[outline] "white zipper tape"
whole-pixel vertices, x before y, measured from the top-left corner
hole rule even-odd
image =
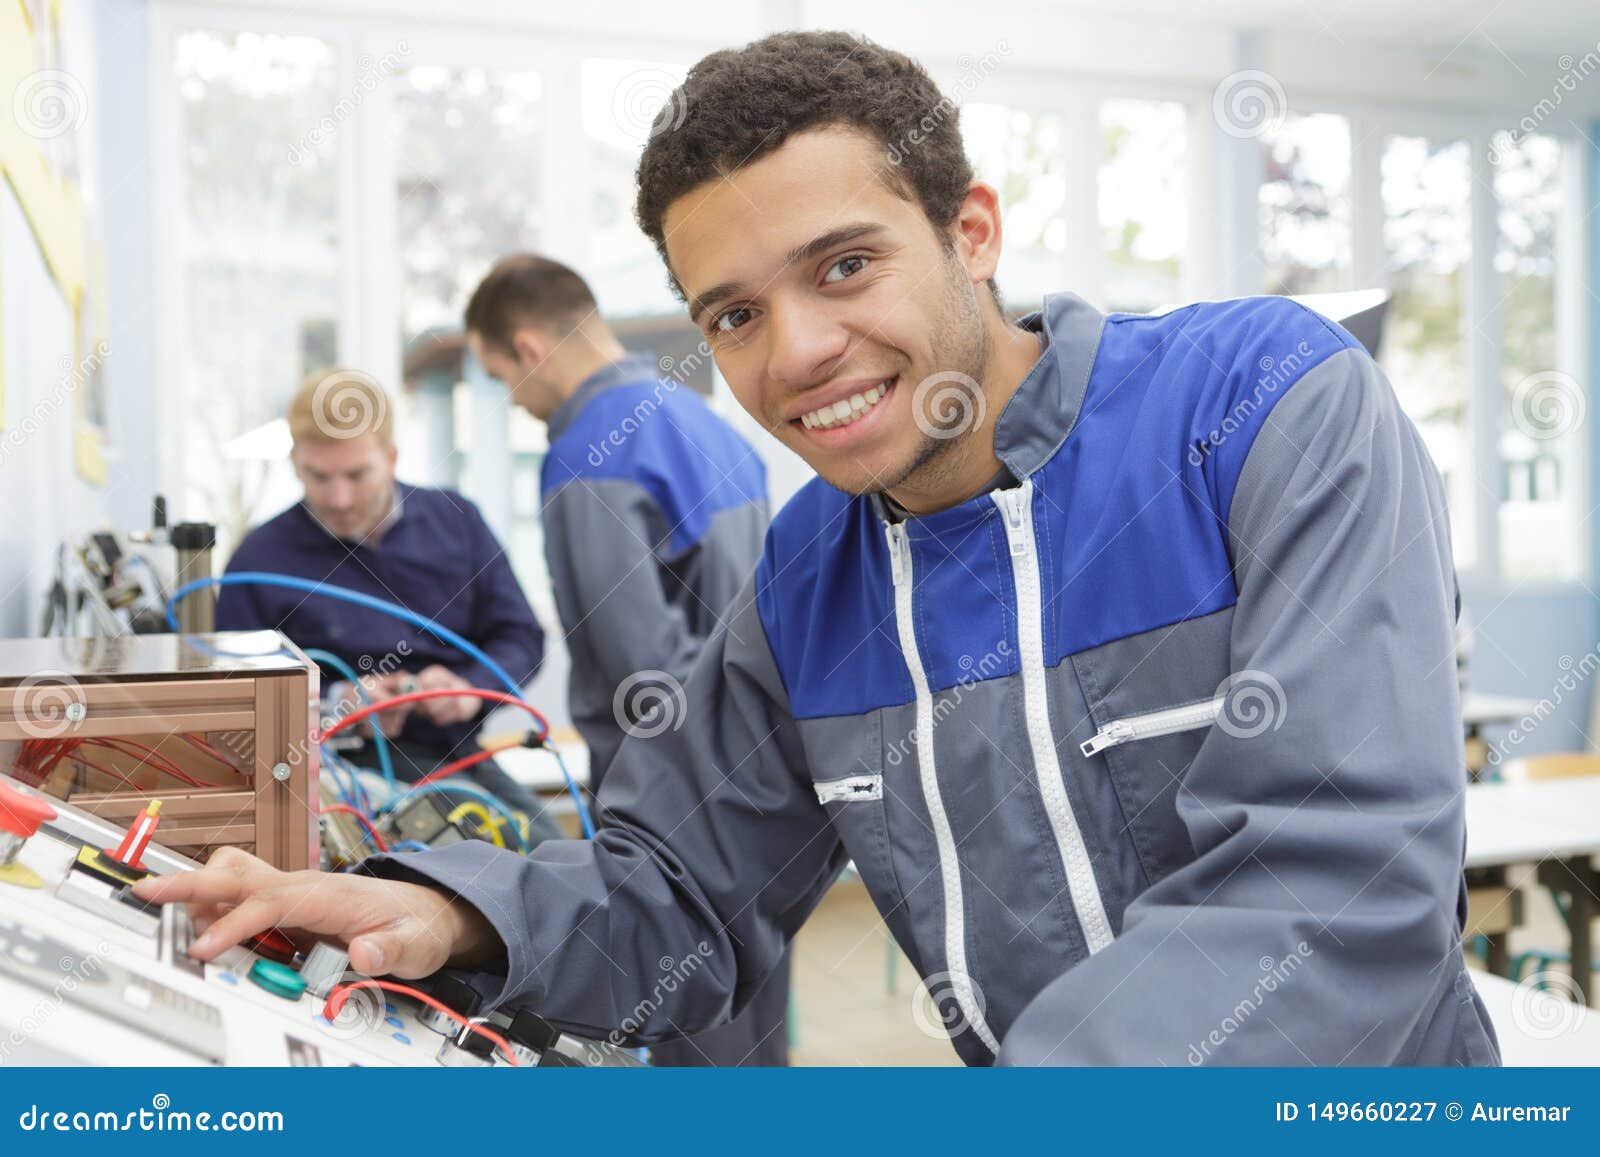
[[[1212,726],[1222,712],[1226,698],[1220,698],[1152,712],[1113,721],[1107,724],[1088,740],[1079,745],[1084,756],[1093,756],[1102,751],[1130,741],[1157,737]]]
[[[873,801],[882,799],[883,791],[882,776],[866,774],[818,782],[814,784],[818,801],[824,804],[842,801]]]

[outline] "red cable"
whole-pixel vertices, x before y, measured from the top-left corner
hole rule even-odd
[[[232,771],[239,772],[235,764],[208,742],[186,733],[180,733],[178,737],[184,741],[202,751]]]
[[[414,782],[407,790],[415,789],[458,773],[487,760],[498,754],[515,747],[522,746],[520,742],[502,744],[492,748],[483,749],[444,765]]]
[[[367,817],[357,809],[345,804],[324,804],[320,809],[322,813],[335,812],[345,813],[353,816],[359,821],[378,850],[387,853],[389,849],[382,837]]]
[[[377,713],[404,704],[439,698],[467,696],[518,707],[532,715],[539,725],[542,740],[549,735],[549,725],[542,713],[522,699],[504,692],[472,687],[468,688],[423,690],[400,695],[368,704],[337,721],[319,737],[318,742],[323,742],[339,732]]]
[[[376,988],[413,997],[433,1009],[444,1014],[459,1024],[487,1038],[499,1048],[512,1067],[521,1067],[506,1039],[485,1025],[471,1021],[430,996],[412,987],[390,981],[364,979],[339,985],[330,992],[322,1014],[329,1021],[335,1020],[347,1001],[350,993],[359,988]]]
[[[142,767],[147,765],[172,776],[190,786],[201,787],[211,786],[189,775],[156,750],[140,742],[118,737],[97,737],[80,741],[86,746],[97,746],[140,758]]]

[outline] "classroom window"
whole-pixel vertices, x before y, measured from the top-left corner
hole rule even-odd
[[[1564,360],[1558,316],[1562,198],[1562,146],[1555,137],[1534,134],[1517,141],[1501,136],[1493,149],[1494,187],[1499,210],[1495,292],[1500,302],[1502,350],[1500,371],[1502,418],[1499,452],[1504,498],[1500,511],[1501,571],[1511,581],[1572,579],[1583,574],[1581,520],[1585,513],[1578,487],[1578,462],[1586,427],[1587,391],[1582,379]]]
[[[334,47],[319,38],[190,28],[177,32],[173,58],[178,97],[182,195],[179,260],[183,300],[179,363],[184,428],[176,433],[185,445],[182,517],[215,521],[223,542],[236,542],[254,515],[263,479],[259,453],[236,440],[280,415],[301,380],[337,359],[341,271],[337,178],[338,136],[323,125],[337,98],[338,59]]]
[[[1383,145],[1380,172],[1385,256],[1391,297],[1381,360],[1406,412],[1416,424],[1445,482],[1452,513],[1452,536],[1458,564],[1471,565],[1477,556],[1472,513],[1479,495],[1473,467],[1469,419],[1470,390],[1463,329],[1464,300],[1471,248],[1471,152],[1465,140],[1434,140],[1418,136],[1392,136]]]
[[[1145,313],[1182,300],[1182,257],[1188,243],[1188,209],[1186,191],[1186,111],[1180,103],[1117,98],[1101,103],[1099,113],[1101,157],[1098,173],[1098,209],[1104,277],[1101,296],[1109,310]]]
[[[1261,253],[1265,270],[1265,290],[1271,294],[1294,294],[1337,291],[1350,288],[1352,241],[1351,194],[1351,142],[1349,122],[1343,117],[1329,114],[1287,115],[1276,129],[1261,136],[1263,174],[1258,196]]]

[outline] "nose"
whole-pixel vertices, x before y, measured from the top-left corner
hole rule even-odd
[[[327,502],[329,507],[336,511],[344,511],[352,505],[353,490],[349,483],[341,481],[330,482],[327,492]]]
[[[769,303],[767,322],[769,341],[767,372],[769,380],[792,389],[803,389],[825,380],[848,351],[850,338],[847,329],[831,317],[826,309],[811,303],[804,304],[787,301],[780,297]]]

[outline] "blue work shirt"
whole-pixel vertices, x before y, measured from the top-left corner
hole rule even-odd
[[[455,491],[396,484],[397,508],[377,542],[355,543],[335,537],[313,518],[301,501],[250,532],[231,556],[226,572],[257,571],[279,573],[343,587],[395,603],[437,621],[471,641],[524,684],[534,676],[543,658],[543,633],[499,543],[474,504]],[[417,672],[439,663],[481,688],[504,689],[487,668],[424,630],[374,610],[286,588],[242,584],[222,587],[215,612],[218,630],[277,629],[302,648],[321,648],[341,657],[363,673]],[[468,740],[478,728],[479,720],[442,729],[414,710],[402,728],[402,739],[453,747]]]

